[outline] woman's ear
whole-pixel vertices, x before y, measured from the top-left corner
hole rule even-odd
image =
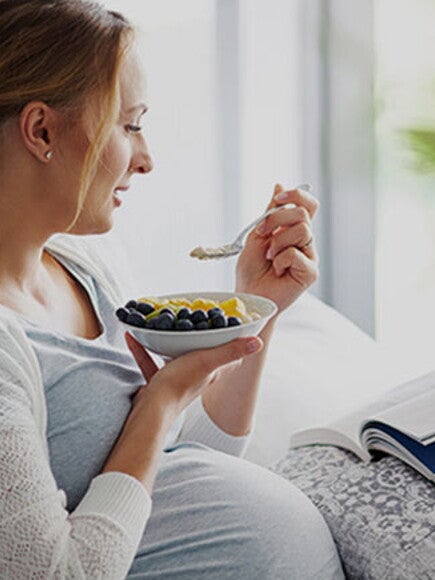
[[[20,129],[24,144],[28,151],[36,158],[42,162],[47,163],[51,157],[53,145],[53,139],[55,118],[54,111],[45,103],[41,101],[31,101],[23,109],[20,115]]]

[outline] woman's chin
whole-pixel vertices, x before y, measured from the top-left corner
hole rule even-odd
[[[95,220],[85,223],[76,223],[72,229],[68,233],[76,235],[91,235],[104,234],[109,232],[113,227],[114,223],[112,214],[99,220]]]

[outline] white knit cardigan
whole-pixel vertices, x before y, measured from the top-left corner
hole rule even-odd
[[[151,511],[152,500],[140,482],[127,474],[115,472],[100,474],[93,479],[87,492],[75,510],[70,514],[66,509],[66,495],[58,488],[50,467],[46,435],[47,413],[43,386],[38,360],[24,331],[10,310],[0,305],[0,579],[9,579],[124,579],[131,565]],[[51,239],[47,247],[76,262],[93,276],[107,290],[115,305],[123,302],[119,287],[101,257],[100,239],[58,235]],[[206,414],[198,400],[188,412],[180,439],[188,438],[235,455],[242,455],[247,443],[247,437],[232,437],[219,430]]]

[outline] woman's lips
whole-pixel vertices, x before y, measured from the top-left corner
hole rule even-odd
[[[117,191],[116,190],[113,194],[113,201],[115,206],[118,207],[122,205],[122,201],[119,197],[117,193]]]
[[[113,200],[116,207],[119,207],[122,203],[122,201],[120,197],[119,198],[119,193],[127,190],[129,188],[127,187],[119,187],[115,189],[113,193]]]

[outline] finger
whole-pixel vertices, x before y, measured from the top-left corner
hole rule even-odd
[[[220,367],[212,373],[211,377],[210,384],[212,384],[218,380],[221,380],[223,376],[227,376],[236,370],[242,365],[243,359],[237,359],[239,360],[232,361],[223,366]]]
[[[188,379],[190,383],[199,383],[205,379],[221,367],[243,358],[248,355],[258,353],[263,347],[263,341],[258,337],[247,337],[245,338],[239,338],[218,347],[191,352],[176,359],[184,364],[188,363],[190,371]]]
[[[303,252],[309,259],[313,261],[318,265],[319,261],[319,255],[316,246],[314,237],[313,234],[311,238],[303,247],[299,248],[301,252]]]
[[[266,237],[280,227],[287,227],[302,223],[306,224],[308,228],[311,224],[311,218],[306,208],[301,206],[293,208],[284,208],[267,217],[267,218],[260,223],[255,232]]]
[[[301,251],[293,247],[286,249],[277,255],[272,262],[274,270],[277,276],[281,277],[286,274],[299,283],[302,288],[307,288],[317,280],[319,274],[317,264],[311,260]]]
[[[307,257],[314,259],[318,256],[315,247],[312,230],[309,224],[305,222],[302,222],[288,228],[282,229],[271,237],[269,247],[266,255],[266,259],[273,260],[275,256],[287,248],[293,246],[304,252]]]
[[[319,207],[319,202],[311,193],[302,189],[296,189],[285,190],[281,184],[277,184],[275,187],[273,197],[267,209],[288,203],[293,203],[297,206],[304,207],[308,212],[312,220]]]
[[[143,346],[130,334],[126,331],[125,336],[126,343],[129,349],[132,353],[147,382],[151,380],[152,377],[159,369],[155,362]]]

